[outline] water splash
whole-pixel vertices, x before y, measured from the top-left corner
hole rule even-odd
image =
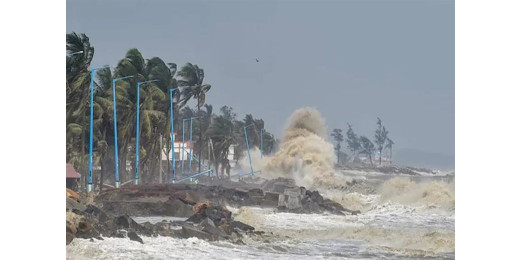
[[[327,135],[327,131],[324,118],[315,108],[298,108],[289,118],[283,139],[280,144],[279,149],[275,154],[266,164],[262,170],[266,176],[279,177],[294,178],[297,184],[309,188],[326,185],[338,184],[337,176],[334,170],[334,154],[332,144],[328,142]]]

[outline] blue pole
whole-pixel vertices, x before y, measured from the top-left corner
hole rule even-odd
[[[189,165],[189,172],[191,175],[192,171],[192,155],[191,157],[192,153],[192,132],[193,122],[193,118],[194,117],[190,118],[190,139],[189,144],[190,148]]]
[[[181,174],[184,174],[184,162],[185,144],[185,124],[184,124],[187,119],[183,119],[182,122],[182,146],[181,163]]]
[[[87,192],[89,192],[93,190],[92,177],[92,173],[93,169],[92,165],[93,147],[93,99],[94,91],[93,93],[94,85],[94,73],[96,69],[92,67],[91,72],[90,93],[90,113],[89,140],[89,148],[88,169],[88,179]]]
[[[261,138],[260,142],[261,140],[260,144],[260,148],[261,158],[263,158],[263,133],[264,129],[262,128],[260,132],[260,140]]]
[[[135,158],[135,185],[138,185],[139,183],[139,137],[140,131],[139,133],[140,123],[140,88],[141,82],[137,82],[137,101],[136,110],[137,108],[136,115],[136,137]]]
[[[93,105],[94,89],[94,80],[95,76],[94,72],[99,68],[92,68],[91,71],[90,93],[90,116],[89,137],[89,144],[88,175],[88,179],[87,192],[89,192],[93,190],[92,176],[93,174],[92,158],[93,156],[93,113],[94,109]],[[108,66],[107,66],[103,68],[108,68]]]
[[[252,175],[253,173],[252,161],[251,158],[250,151],[248,142],[247,127],[251,125],[249,125],[244,127],[244,131],[246,140],[246,144],[249,160],[250,167],[251,173]]]
[[[175,181],[176,173],[175,154],[175,149],[174,145],[175,143],[174,124],[174,113],[173,98],[173,94],[176,88],[172,89],[171,88],[169,92],[170,104],[170,117],[171,125],[170,123],[171,133],[171,151],[172,157],[171,155],[172,173],[172,183],[176,182]]]
[[[114,134],[114,138],[115,168],[115,182],[116,188],[118,188],[120,183],[119,180],[119,173],[118,152],[117,123],[116,102],[116,94],[115,89],[116,79],[113,79],[112,86],[113,84],[113,114]]]
[[[139,144],[140,130],[139,132],[140,126],[140,86],[145,84],[148,83],[157,81],[159,80],[149,80],[151,81],[139,82],[137,84],[137,101],[136,110],[137,108],[136,115],[136,132],[135,159],[135,180],[134,184],[136,185],[140,184],[139,171],[139,148],[140,148]]]
[[[116,92],[115,88],[116,84],[117,81],[122,79],[134,77],[132,76],[128,76],[126,77],[113,79],[112,83],[113,95],[113,109],[114,137],[114,144],[115,164],[115,187],[118,188],[120,187],[119,171],[118,152],[118,146],[117,125],[117,119],[116,96]]]

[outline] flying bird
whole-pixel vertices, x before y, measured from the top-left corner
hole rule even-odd
[[[260,62],[259,61],[256,57],[256,62]]]

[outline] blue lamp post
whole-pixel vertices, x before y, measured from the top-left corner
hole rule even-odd
[[[125,76],[127,77],[116,78],[112,80],[113,100],[113,112],[114,134],[114,145],[115,167],[115,187],[118,188],[120,187],[119,171],[118,152],[118,141],[117,128],[117,124],[116,93],[116,82],[120,80],[135,77],[133,76]]]
[[[250,126],[254,125],[255,124],[251,124],[244,127],[244,132],[246,141],[246,145],[249,159],[250,169],[251,174],[253,174],[252,159],[251,160],[250,150],[248,142],[247,128]]]
[[[186,120],[191,120],[188,118],[186,118],[182,120],[182,145],[181,162],[181,173],[184,174],[184,162],[185,144],[185,124],[184,124]]]
[[[97,69],[108,68],[108,66],[104,66],[106,67],[96,68],[91,68],[90,94],[90,113],[89,140],[89,148],[88,169],[88,179],[87,192],[89,192],[93,190],[92,176],[93,170],[92,164],[93,150],[93,113],[94,109],[93,105],[94,89],[94,84],[95,72]]]
[[[145,84],[147,83],[156,82],[159,80],[148,80],[150,81],[138,82],[137,85],[137,102],[136,109],[137,107],[136,116],[136,135],[135,156],[135,180],[134,184],[136,185],[140,184],[139,171],[139,142],[140,130],[139,132],[140,126],[140,86]]]
[[[189,161],[189,173],[191,173],[191,169],[192,149],[192,133],[193,119],[196,119],[200,117],[189,117],[191,118],[186,118],[182,120],[182,140],[183,144],[182,145],[181,164],[181,173],[184,174],[184,163],[185,143],[185,132],[184,134],[185,128],[185,122],[188,120],[190,120],[190,142],[189,140],[190,150],[189,155],[190,155],[188,159]]]
[[[179,87],[177,88],[173,88],[169,90],[170,108],[170,121],[171,141],[171,150],[172,156],[171,154],[172,174],[172,183],[175,183],[176,172],[175,151],[175,146],[174,148],[175,143],[174,124],[174,108],[173,95],[176,89],[182,88],[184,87]],[[183,137],[183,143],[184,141],[184,135]],[[183,167],[183,163],[182,161],[182,165]],[[184,123],[183,126],[184,128]]]

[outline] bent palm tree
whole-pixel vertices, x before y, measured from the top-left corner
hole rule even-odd
[[[203,84],[204,76],[204,70],[196,65],[189,63],[185,64],[178,73],[179,78],[178,82],[180,86],[187,86],[182,92],[183,97],[181,101],[181,106],[183,106],[189,99],[193,98],[197,98],[197,115],[200,115],[200,108],[204,105],[205,101],[205,97],[206,93],[210,90],[211,86],[210,84]],[[199,147],[198,156],[201,157],[202,139],[202,127],[199,130],[199,139],[198,137]],[[200,172],[201,164],[201,160],[199,160],[198,168],[198,172]]]

